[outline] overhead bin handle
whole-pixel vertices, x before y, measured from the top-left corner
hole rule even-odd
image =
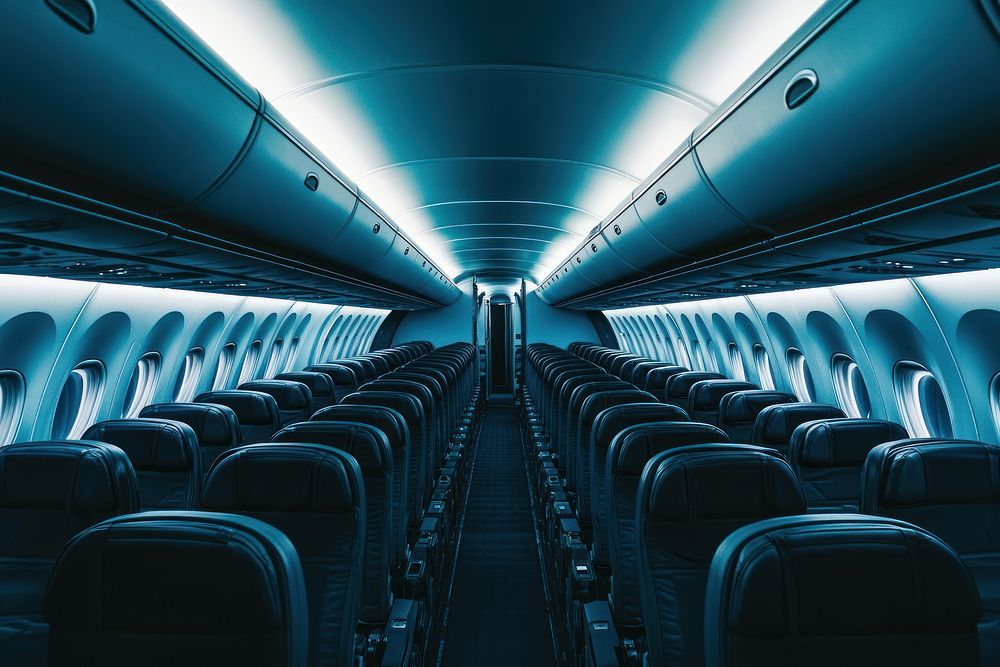
[[[70,25],[88,35],[94,31],[96,22],[96,8],[92,0],[45,0],[50,9]]]
[[[786,107],[790,110],[799,106],[807,100],[818,88],[819,83],[818,76],[814,70],[810,69],[803,69],[794,76],[784,89],[784,96]]]

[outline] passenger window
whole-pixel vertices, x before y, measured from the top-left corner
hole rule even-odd
[[[793,347],[786,350],[786,362],[793,391],[801,402],[812,402],[815,398],[815,392],[813,380],[805,358],[801,351]]]
[[[213,380],[212,391],[226,389],[228,380],[231,375],[235,359],[236,347],[236,343],[228,343],[221,350],[217,363],[215,375]]]
[[[300,337],[293,337],[290,343],[285,362],[282,371],[287,372],[295,370],[295,359],[300,341]]]
[[[741,381],[747,381],[746,371],[740,349],[734,342],[730,342],[728,348],[729,358],[731,370],[734,379]]]
[[[774,390],[776,387],[772,370],[770,364],[768,355],[764,347],[758,343],[753,346],[753,358],[759,381],[760,387],[767,390]]]
[[[278,364],[280,360],[281,352],[283,345],[283,339],[277,337],[272,344],[269,356],[263,375],[264,378],[273,378],[278,372]]]
[[[697,369],[703,371],[708,369],[706,362],[702,353],[701,347],[698,341],[694,340],[691,344],[692,356]]]
[[[912,437],[933,437],[950,438],[954,436],[947,404],[939,382],[927,368],[914,362],[904,361],[897,364],[894,370],[894,391],[903,423]]]
[[[130,379],[124,400],[121,414],[123,418],[133,418],[137,416],[141,409],[150,403],[156,388],[160,372],[161,358],[158,353],[151,352],[142,356],[138,361]]]
[[[189,402],[194,396],[203,371],[204,361],[204,348],[197,347],[190,350],[185,356],[183,365],[178,374],[173,391],[173,402]]]
[[[72,370],[66,380],[59,397],[53,421],[52,439],[75,439],[80,437],[88,427],[95,423],[104,391],[106,375],[103,363],[94,360],[81,363]]]
[[[25,389],[24,378],[17,371],[6,370],[0,372],[0,446],[12,443],[15,437],[23,413]]]
[[[676,351],[678,364],[687,368],[691,368],[691,360],[688,354],[686,346],[682,338],[677,338],[677,347]]]
[[[1000,373],[998,373],[992,378],[989,389],[990,406],[992,415],[997,431],[998,438],[1000,435]]]
[[[841,407],[849,417],[862,418],[869,418],[871,414],[871,406],[870,397],[862,374],[856,362],[848,356],[843,354],[838,354],[833,357],[832,364],[832,374],[834,386]]]
[[[244,358],[237,383],[237,386],[256,378],[256,371],[259,363],[262,347],[262,340],[256,340],[251,343]]]

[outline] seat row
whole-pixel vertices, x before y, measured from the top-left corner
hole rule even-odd
[[[3,665],[44,664],[47,643],[50,664],[123,663],[192,664],[370,664],[413,664],[425,652],[451,537],[449,532],[481,401],[474,379],[473,347],[461,343],[433,350],[412,344],[370,355],[387,362],[335,404],[317,402],[312,388],[329,388],[334,378],[321,371],[303,371],[290,377],[250,382],[236,390],[203,394],[194,403],[151,405],[138,417],[95,424],[80,441],[25,442],[0,449],[0,516],[8,539],[0,553],[0,630],[10,638],[0,646]]]
[[[532,457],[548,567],[568,646],[581,663],[710,665],[841,664],[978,664],[995,664],[1000,654],[1000,446],[965,441],[911,440],[899,425],[881,420],[849,419],[836,407],[792,402],[794,396],[761,391],[745,383],[697,373],[594,346],[572,345],[579,355],[539,343],[529,347],[523,408],[525,446]],[[625,382],[638,374],[658,374],[663,387]],[[938,587],[946,579],[954,594]]]

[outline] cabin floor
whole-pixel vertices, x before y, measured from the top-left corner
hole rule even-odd
[[[475,458],[468,497],[460,527],[457,558],[451,594],[446,613],[442,644],[437,663],[445,666],[474,665],[484,667],[495,665],[557,665],[556,648],[545,592],[538,541],[516,411],[511,396],[496,396],[489,400]]]

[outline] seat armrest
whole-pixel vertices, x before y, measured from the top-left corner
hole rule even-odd
[[[620,663],[618,656],[618,651],[620,644],[609,604],[605,601],[595,601],[586,604],[583,609],[584,623],[584,636],[585,666],[590,667],[617,667]]]
[[[420,603],[414,600],[396,599],[392,605],[384,631],[384,649],[380,663],[381,667],[404,667],[416,664],[415,648],[420,614]]]

